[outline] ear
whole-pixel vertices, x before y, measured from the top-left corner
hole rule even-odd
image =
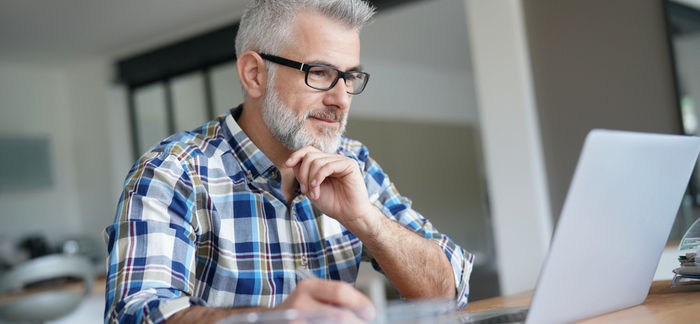
[[[263,59],[256,53],[252,51],[247,51],[237,58],[237,70],[241,83],[248,95],[254,98],[259,98],[263,96],[265,92],[267,80],[267,68]]]

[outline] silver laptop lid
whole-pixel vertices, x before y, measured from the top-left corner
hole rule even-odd
[[[601,130],[593,130],[588,134],[545,262],[541,272],[526,323],[565,323],[586,318],[640,304],[647,295],[659,260],[700,149],[700,137],[663,135]]]

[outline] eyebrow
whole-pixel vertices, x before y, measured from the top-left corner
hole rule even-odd
[[[340,70],[337,66],[331,63],[325,61],[319,60],[314,60],[316,61],[311,61],[304,64],[317,64],[329,66],[337,69]],[[364,70],[363,69],[362,65],[358,65],[356,66],[351,68],[343,72],[351,72],[349,71],[361,72]]]

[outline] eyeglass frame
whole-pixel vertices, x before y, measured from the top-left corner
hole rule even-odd
[[[306,85],[313,89],[325,91],[332,89],[337,83],[340,78],[343,78],[344,82],[347,82],[346,76],[353,73],[358,73],[366,76],[365,81],[361,89],[357,92],[351,92],[346,90],[346,93],[353,95],[357,95],[363,92],[370,78],[370,74],[362,71],[343,71],[331,66],[323,64],[309,64],[288,59],[270,54],[258,53],[265,60],[278,64],[296,69],[305,72],[305,81]],[[309,70],[314,67],[321,67],[333,70],[337,72],[336,78],[329,87],[325,88],[316,87],[309,84],[308,80]]]

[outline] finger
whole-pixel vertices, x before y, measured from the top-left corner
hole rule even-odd
[[[308,189],[306,186],[306,184],[300,182],[297,176],[300,172],[300,164],[298,164],[294,166],[293,169],[294,174],[297,179],[297,183],[299,184],[300,190],[305,195]]]
[[[312,146],[306,146],[292,153],[285,163],[286,166],[291,168],[298,164],[301,160],[302,161],[305,155],[310,152],[320,152],[319,150]]]
[[[295,314],[295,318],[290,323],[302,324],[303,323],[318,323],[316,322],[343,324],[348,323],[368,323],[364,321],[350,309],[338,306],[334,304],[329,304],[314,298],[309,292],[302,289],[296,289],[283,304],[277,308],[284,309],[294,309],[299,312]]]
[[[294,165],[293,169],[295,174],[295,176],[300,185],[302,193],[307,193],[308,191],[307,176],[308,164],[311,160],[312,156],[315,152],[305,148],[301,149],[303,150],[296,151],[290,159]]]
[[[307,293],[313,298],[323,303],[337,305],[351,310],[364,319],[369,320],[373,319],[376,315],[376,310],[371,302],[368,298],[348,284],[341,281],[335,281],[312,279],[302,280],[298,285],[296,289],[301,289]]]
[[[320,152],[307,152],[303,157],[300,164],[296,164],[299,166],[294,168],[297,180],[300,184],[303,193],[307,193],[311,187],[308,175],[309,175],[309,171],[314,163],[315,160],[325,157],[327,154]]]
[[[341,167],[342,157],[331,155],[317,158],[310,162],[307,178],[309,189],[313,194],[312,198],[317,199],[319,198],[320,190],[320,186],[328,176],[333,174],[338,167]]]
[[[332,156],[314,161],[308,175],[309,179],[309,190],[313,192],[313,199],[320,199],[321,190],[321,184],[329,177],[331,177],[336,174],[343,174],[350,166],[347,159],[337,156]]]

